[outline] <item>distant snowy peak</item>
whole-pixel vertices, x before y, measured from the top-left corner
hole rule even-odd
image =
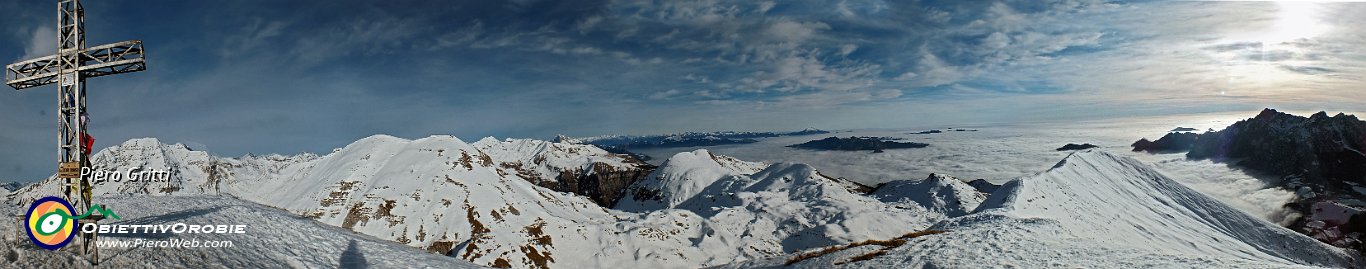
[[[898,180],[881,184],[869,194],[885,203],[901,206],[908,204],[923,206],[932,211],[943,213],[948,217],[954,217],[968,214],[978,207],[980,203],[986,199],[987,194],[955,177],[941,174],[932,174],[923,180]]]
[[[669,158],[651,174],[629,187],[625,196],[617,205],[617,209],[640,212],[674,207],[699,194],[706,188],[716,182],[725,178],[756,173],[768,166],[764,163],[748,162],[722,155],[716,155],[705,149],[700,149],[690,152],[680,152]]]
[[[96,180],[94,189],[96,195],[112,193],[132,193],[158,195],[185,194],[220,194],[221,181],[231,175],[227,172],[232,166],[241,164],[212,156],[205,152],[192,150],[180,144],[165,144],[154,138],[137,138],[100,150],[91,157],[92,168],[96,171],[104,172],[104,180]],[[45,196],[60,196],[60,185],[64,182],[53,175],[14,194],[21,196],[15,201],[26,202]],[[126,175],[131,169],[170,171],[169,178],[164,181],[134,180]]]
[[[550,141],[552,142],[557,143],[582,144],[584,143],[582,140],[571,137],[562,134],[558,135]],[[491,137],[486,137],[485,140],[493,138]],[[496,139],[493,140],[496,141]],[[483,142],[483,140],[480,141]]]
[[[797,163],[775,163],[753,174],[725,175],[671,208],[687,210],[708,218],[717,229],[730,230],[750,235],[743,247],[762,251],[760,256],[785,254],[800,250],[829,246],[833,243],[861,241],[895,236],[922,229],[943,216],[913,204],[894,207],[855,191],[836,179],[821,174],[809,165]]]
[[[472,145],[495,159],[496,167],[504,173],[517,175],[538,185],[558,191],[573,192],[590,198],[601,205],[609,207],[622,197],[627,187],[652,172],[655,167],[628,155],[614,154],[592,145],[582,144],[553,142],[529,139],[507,139],[499,141],[491,137],[486,137]]]
[[[873,188],[847,179],[832,177],[822,174],[809,165],[793,163],[768,164],[744,161],[724,155],[718,155],[704,149],[690,152],[681,152],[668,159],[651,175],[629,188],[629,196],[617,204],[617,209],[637,212],[677,207],[688,200],[713,199],[699,195],[717,196],[738,191],[782,191],[806,185],[834,186],[846,192],[862,195],[871,192]],[[783,184],[775,185],[770,178],[784,178]]]

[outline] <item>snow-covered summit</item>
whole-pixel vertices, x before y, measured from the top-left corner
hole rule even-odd
[[[909,203],[914,206],[923,206],[930,210],[944,215],[948,217],[955,217],[967,214],[977,208],[982,201],[986,199],[987,194],[955,177],[941,174],[932,174],[923,180],[898,180],[880,184],[870,195],[886,203],[902,206]]]
[[[850,187],[851,182],[823,175],[809,165],[797,163],[779,163],[770,165],[742,161],[728,156],[714,154],[706,150],[679,153],[669,159],[652,175],[632,186],[632,194],[618,203],[617,209],[640,212],[680,209],[698,214],[708,219],[715,229],[751,235],[744,245],[756,257],[776,255],[843,242],[852,242],[898,235],[926,227],[938,217],[919,205],[891,206]]]
[[[680,152],[669,158],[651,174],[627,189],[627,195],[617,204],[616,208],[629,211],[640,212],[674,207],[700,194],[703,189],[724,178],[757,173],[768,165],[763,163],[742,161],[728,156],[714,154],[704,148],[690,152]]]

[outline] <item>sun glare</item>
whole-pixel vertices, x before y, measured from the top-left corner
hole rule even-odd
[[[1311,64],[1293,56],[1305,53],[1307,48],[1294,44],[1298,41],[1316,39],[1328,33],[1333,25],[1322,18],[1326,15],[1325,5],[1319,2],[1307,1],[1276,1],[1272,20],[1240,34],[1233,35],[1220,42],[1254,42],[1259,44],[1247,46],[1242,50],[1217,52],[1217,57],[1224,59],[1223,70],[1227,76],[1227,82],[1214,93],[1220,95],[1241,95],[1249,91],[1232,92],[1232,89],[1264,89],[1256,91],[1262,93],[1283,92],[1306,79],[1302,74],[1286,70],[1285,65],[1296,65]]]
[[[1275,22],[1260,35],[1255,38],[1264,44],[1276,44],[1304,38],[1311,38],[1316,37],[1328,31],[1330,26],[1319,19],[1323,7],[1319,3],[1304,1],[1281,1],[1276,3],[1279,8]]]

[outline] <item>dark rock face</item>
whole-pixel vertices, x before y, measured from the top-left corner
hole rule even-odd
[[[818,171],[816,172],[820,177],[834,182],[842,186],[847,190],[853,193],[864,194],[868,194],[872,192],[877,188],[869,186],[841,177],[834,177],[823,174]]]
[[[1301,175],[1306,182],[1334,189],[1350,189],[1350,186],[1336,186],[1344,182],[1366,183],[1366,136],[1366,123],[1353,116],[1341,114],[1331,117],[1324,112],[1317,113],[1308,118],[1279,112],[1271,109],[1266,109],[1254,118],[1237,122],[1223,130],[1199,136],[1187,156],[1192,159],[1242,159],[1237,164],[1244,167],[1278,175]]]
[[[593,163],[589,170],[562,170],[554,181],[542,180],[533,181],[538,185],[558,191],[570,192],[588,197],[599,205],[610,206],[615,204],[625,193],[628,186],[650,174],[656,167],[642,163],[628,169],[619,169],[605,163]]]
[[[653,159],[652,157],[644,154],[633,152],[624,147],[620,146],[600,146],[598,147],[611,153],[627,155],[637,160],[644,161],[649,161]]]
[[[1001,186],[999,185],[993,184],[984,179],[977,179],[969,182],[967,184],[973,187],[979,191],[983,193],[990,194],[997,190]]]
[[[1194,144],[1201,135],[1200,134],[1185,132],[1173,132],[1167,134],[1155,141],[1150,141],[1145,138],[1139,140],[1132,144],[1133,151],[1145,151],[1151,153],[1166,153],[1183,152],[1191,149]]]
[[[1366,216],[1361,210],[1337,202],[1366,200],[1366,194],[1355,189],[1366,183],[1366,143],[1366,123],[1351,115],[1340,114],[1329,117],[1325,111],[1306,117],[1296,116],[1265,108],[1256,117],[1237,122],[1222,130],[1198,135],[1191,133],[1172,138],[1169,144],[1160,143],[1170,137],[1164,137],[1157,142],[1138,141],[1135,145],[1135,151],[1151,149],[1175,150],[1186,144],[1186,139],[1195,139],[1187,147],[1186,158],[1233,162],[1240,167],[1283,177],[1275,184],[1298,192],[1298,198],[1286,206],[1297,210],[1303,217],[1294,221],[1289,227],[1333,245],[1363,250],[1363,234]],[[1324,205],[1337,205],[1343,208],[1342,213],[1324,213]]]
[[[1059,151],[1081,150],[1095,148],[1100,147],[1095,145],[1087,143],[1083,144],[1076,144],[1070,143],[1054,150]]]
[[[538,155],[529,161],[502,162],[499,166],[501,173],[514,174],[536,185],[556,191],[573,193],[588,198],[598,204],[609,207],[613,205],[627,193],[628,186],[644,178],[654,171],[657,167],[626,155],[616,155],[625,159],[623,163],[615,163],[591,162],[580,165],[562,166],[547,165],[546,157]],[[537,172],[537,167],[550,168],[549,174]]]
[[[907,142],[885,141],[879,138],[859,137],[837,138],[839,137],[829,137],[821,140],[813,140],[802,144],[790,145],[788,147],[808,149],[853,151],[870,150],[876,151],[878,150],[908,148],[921,148],[929,146],[928,144],[912,142]]]

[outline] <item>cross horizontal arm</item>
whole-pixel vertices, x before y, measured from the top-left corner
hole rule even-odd
[[[80,63],[77,70],[81,72],[81,76],[86,78],[141,71],[146,69],[143,53],[143,47],[140,40],[126,41],[87,48],[80,51]],[[58,81],[57,76],[60,71],[60,59],[57,54],[11,64],[6,67],[6,84],[18,90],[50,84]]]
[[[49,84],[53,83],[57,81],[57,74],[60,70],[59,58],[55,54],[12,64],[6,66],[6,83],[17,90]]]
[[[109,75],[142,71],[146,69],[143,52],[143,47],[140,40],[132,40],[93,47],[81,51],[81,64],[78,70],[82,72],[82,76],[88,78]]]

